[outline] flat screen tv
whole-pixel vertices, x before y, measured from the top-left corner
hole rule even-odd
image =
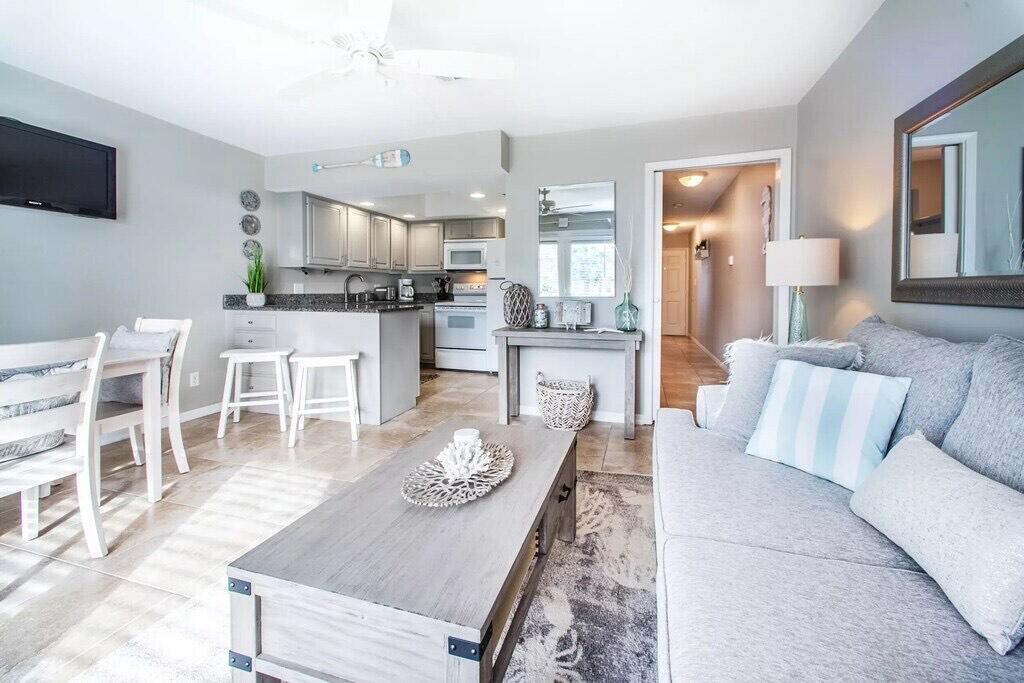
[[[116,219],[116,191],[115,180],[116,152],[115,148],[25,124],[10,118],[0,117],[0,204],[26,207],[92,217]]]

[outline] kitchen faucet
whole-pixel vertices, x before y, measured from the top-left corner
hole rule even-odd
[[[361,274],[357,273],[351,273],[346,277],[344,285],[344,300],[345,304],[349,304],[350,290],[350,283],[353,278],[357,278],[365,284],[365,280]]]

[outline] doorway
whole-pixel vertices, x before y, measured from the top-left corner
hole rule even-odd
[[[788,290],[767,288],[764,283],[764,252],[766,241],[790,238],[790,150],[771,151],[648,164],[648,228],[654,239],[648,240],[652,282],[654,406],[695,410],[698,386],[726,382],[725,345],[738,338],[772,336],[776,330],[788,328]]]

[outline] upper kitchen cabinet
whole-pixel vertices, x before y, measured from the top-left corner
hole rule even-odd
[[[373,267],[372,234],[371,229],[370,214],[353,207],[347,207],[348,225],[347,235],[348,255],[348,267],[369,269]]]
[[[443,249],[444,225],[440,222],[422,222],[409,224],[408,241],[408,272],[443,272]]]
[[[336,269],[345,267],[347,263],[347,215],[345,206],[327,199],[300,192],[278,194],[276,204],[278,230],[276,254],[271,255],[277,265],[282,267]]]
[[[471,239],[496,239],[504,237],[505,233],[504,219],[499,218],[480,218],[476,219],[462,219],[445,221],[444,228],[444,239],[448,240]]]
[[[372,256],[371,265],[374,269],[387,270],[391,269],[391,222],[388,217],[377,215],[371,215],[371,250]]]
[[[392,218],[390,222],[391,228],[391,269],[405,271],[408,266],[407,248],[408,236],[408,227],[406,223]]]

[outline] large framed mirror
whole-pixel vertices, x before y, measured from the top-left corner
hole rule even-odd
[[[1024,308],[1024,93],[1024,35],[896,119],[892,283],[892,301]]]
[[[615,297],[615,183],[609,181],[540,187],[538,191],[538,284],[535,295],[540,298],[578,298],[589,299]]]

